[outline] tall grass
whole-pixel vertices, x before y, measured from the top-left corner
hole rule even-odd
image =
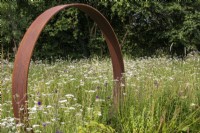
[[[72,61],[66,61],[58,60],[52,64],[45,63],[40,61],[32,62],[29,73],[28,92],[28,98],[30,126],[27,130],[33,129],[34,132],[51,133],[68,133],[76,132],[80,133],[97,132],[103,132],[107,133],[118,132],[130,133],[177,132],[200,132],[200,57],[195,56],[184,60],[161,58],[141,58],[136,60],[125,58],[125,66],[126,70],[125,74],[126,84],[126,88],[124,105],[119,111],[117,115],[113,116],[110,110],[112,103],[112,88],[113,80],[111,63],[109,59],[100,60],[95,58],[86,60]],[[23,132],[24,123],[15,124],[12,111],[11,100],[11,75],[14,63],[3,61],[1,63],[1,80],[0,84],[1,94],[0,113],[1,117],[0,124],[1,133],[14,132]]]

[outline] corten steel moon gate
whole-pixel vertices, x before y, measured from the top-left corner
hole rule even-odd
[[[111,26],[104,16],[97,10],[89,5],[76,3],[74,4],[69,4],[56,6],[47,10],[40,15],[35,20],[28,29],[25,34],[19,46],[19,48],[15,58],[13,74],[12,81],[12,103],[14,112],[14,116],[17,120],[17,122],[26,122],[28,117],[27,100],[27,90],[28,74],[31,57],[36,43],[39,36],[45,26],[50,19],[56,14],[60,11],[66,8],[73,7],[77,8],[89,15],[97,24],[100,29],[102,32],[106,40],[109,50],[112,62],[113,72],[113,79],[118,81],[114,83],[113,95],[114,109],[118,108],[122,97],[122,95],[121,91],[124,90],[120,87],[120,83],[123,82],[123,78],[122,74],[124,73],[124,67],[123,60],[118,40]]]

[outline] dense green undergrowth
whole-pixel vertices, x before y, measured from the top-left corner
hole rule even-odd
[[[123,133],[153,133],[164,132],[168,133],[179,132],[195,133],[200,131],[200,56],[188,58],[184,61],[176,59],[158,58],[142,58],[134,60],[126,58],[124,62],[125,64],[125,87],[126,91],[124,94],[124,106],[113,116],[110,110],[112,103],[112,88],[113,84],[111,63],[109,59],[100,60],[96,59],[73,61],[67,61],[57,60],[54,64],[49,64],[39,61],[31,62],[29,74],[28,91],[28,96],[30,127],[27,127],[27,131],[33,129],[34,132],[51,133],[70,133],[74,132],[83,133],[110,133],[114,132]],[[0,112],[0,132],[4,133],[13,132],[23,132],[24,123],[15,124],[12,111],[11,98],[11,80],[13,63],[4,61],[1,61],[0,86],[1,95]]]

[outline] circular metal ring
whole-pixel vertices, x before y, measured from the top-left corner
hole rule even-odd
[[[115,34],[114,31],[109,23],[106,19],[99,11],[88,5],[84,4],[74,3],[76,4],[69,4],[56,6],[47,10],[37,17],[33,23],[30,26],[26,32],[19,46],[19,48],[15,58],[13,74],[12,81],[12,102],[14,113],[14,117],[17,118],[17,122],[25,122],[26,119],[27,121],[28,115],[28,111],[26,102],[27,100],[27,90],[28,74],[31,57],[36,43],[40,34],[47,23],[52,17],[60,11],[66,8],[74,7],[79,9],[87,14],[95,21],[102,32],[106,40],[109,50],[112,62],[113,72],[113,77],[115,80],[122,81],[122,73],[124,73],[124,67],[123,60],[120,47],[119,48],[119,43]],[[117,85],[116,82],[113,91],[113,93],[114,105],[118,106],[118,104],[120,96],[120,88],[119,81]],[[23,108],[22,112],[19,108]]]

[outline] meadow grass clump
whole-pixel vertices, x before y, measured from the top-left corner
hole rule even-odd
[[[184,61],[175,59],[174,60],[163,58],[153,58],[145,59],[134,61],[130,61],[126,63],[126,69],[129,70],[126,74],[127,84],[126,89],[127,99],[124,114],[123,112],[120,120],[123,120],[121,124],[124,132],[186,132],[200,132],[200,109],[199,105],[200,101],[200,87],[199,89],[200,82],[200,78],[199,57],[194,57]]]
[[[124,96],[124,104],[114,117],[111,112],[112,102],[112,94],[113,80],[111,63],[109,59],[100,60],[95,58],[69,61],[58,60],[54,63],[50,64],[41,61],[31,62],[28,83],[28,96],[29,118],[29,127],[25,127],[27,131],[42,132],[64,133],[69,132],[85,133],[90,132],[102,132],[109,133],[116,132],[121,133],[136,132],[141,133],[145,132],[149,133],[156,132],[200,132],[200,84],[200,57],[191,57],[183,61],[178,59],[156,58],[142,58],[134,60],[127,58],[125,60],[125,76],[126,84]],[[22,123],[15,124],[12,111],[11,100],[11,75],[13,67],[13,63],[5,61],[1,63],[1,76],[0,89],[1,93],[0,114],[1,114],[0,127],[2,133],[13,132],[23,132],[25,125]]]

